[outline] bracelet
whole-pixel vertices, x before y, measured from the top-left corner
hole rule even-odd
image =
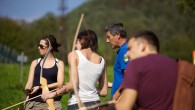
[[[67,89],[65,89],[66,92],[71,92]]]
[[[26,96],[28,96],[31,92],[31,90],[30,89],[26,89]]]
[[[58,96],[57,91],[55,92],[55,96]]]

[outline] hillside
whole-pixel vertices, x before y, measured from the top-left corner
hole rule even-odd
[[[113,51],[109,48],[103,48],[109,46],[105,42],[105,37],[104,28],[107,24],[115,22],[123,22],[128,32],[128,36],[134,32],[142,30],[152,30],[158,35],[161,42],[161,53],[168,55],[174,58],[181,58],[191,60],[191,52],[195,47],[195,43],[191,41],[195,39],[195,20],[194,22],[195,15],[190,13],[186,14],[181,13],[180,9],[175,0],[164,1],[148,0],[112,0],[112,3],[108,0],[101,1],[99,0],[89,0],[88,2],[72,12],[67,16],[69,25],[68,24],[70,30],[74,30],[78,22],[79,17],[81,13],[85,13],[85,21],[81,29],[92,29],[96,31],[100,39],[100,47],[99,52],[105,56],[108,59],[113,56]]]
[[[51,33],[55,35],[60,39],[65,39],[67,36],[67,41],[64,46],[69,52],[71,49],[73,40],[80,17],[83,12],[85,15],[84,20],[81,27],[81,30],[87,29],[91,29],[97,32],[99,40],[99,48],[98,52],[104,57],[109,64],[113,64],[115,56],[116,50],[113,51],[105,41],[105,34],[104,29],[105,25],[115,22],[122,22],[125,26],[129,35],[136,31],[145,30],[152,30],[158,35],[161,42],[161,53],[168,55],[174,58],[179,58],[186,59],[191,61],[191,52],[195,47],[195,43],[192,41],[195,40],[195,22],[193,19],[195,18],[195,14],[191,13],[182,13],[179,6],[177,4],[176,0],[163,1],[151,0],[111,0],[88,0],[86,3],[71,12],[65,16],[64,21],[65,29],[65,36],[62,38],[60,38],[59,29],[59,18],[55,16],[51,13],[49,13],[42,18],[36,21],[27,27],[23,27],[19,26],[25,33],[23,38],[28,42],[23,49],[30,58],[30,59],[38,57],[36,53],[36,43],[40,35],[47,33]],[[17,50],[20,47],[15,46]],[[62,56],[62,54],[58,54],[58,56]],[[28,38],[33,40],[26,40]],[[1,33],[0,36],[4,36]],[[4,40],[2,38],[1,42]],[[31,50],[28,49],[31,48]]]

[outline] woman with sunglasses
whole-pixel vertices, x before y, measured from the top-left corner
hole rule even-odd
[[[77,50],[75,51],[70,52],[68,56],[69,70],[70,82],[68,83],[60,89],[54,92],[50,93],[43,94],[42,97],[45,100],[49,98],[51,98],[62,95],[62,94],[70,92],[70,98],[68,102],[68,110],[75,110],[79,108],[76,96],[74,93],[73,88],[73,80],[76,85],[76,88],[78,88],[78,97],[79,95],[81,101],[85,106],[89,106],[94,105],[100,103],[100,99],[99,96],[106,96],[107,94],[107,76],[105,62],[104,58],[97,54],[98,43],[97,36],[95,32],[91,30],[85,30],[81,32],[80,32],[78,36],[77,41],[75,46]],[[97,90],[96,85],[98,82],[99,86]],[[99,108],[95,108],[93,109],[89,109],[92,110],[96,110]]]
[[[47,81],[49,90],[50,90],[61,87],[63,85],[64,81],[64,65],[63,61],[59,60],[53,56],[54,52],[59,52],[58,47],[62,46],[61,45],[61,44],[57,42],[55,37],[52,35],[44,35],[46,36],[42,36],[38,45],[38,50],[40,54],[41,58],[35,59],[31,64],[29,73],[28,80],[26,84],[25,90],[28,91],[27,94],[28,96],[29,94],[29,98],[32,98],[41,94],[42,94],[42,88],[40,84],[40,73],[41,67],[43,63],[43,58],[47,52],[49,48],[49,41],[52,49],[51,50],[47,57],[43,67],[43,72],[42,77],[43,77],[48,80]],[[25,110],[48,110],[48,106],[46,102],[41,99],[41,97],[38,97],[27,103],[26,106]],[[59,96],[54,98],[54,102],[56,110],[62,110],[62,107],[60,102],[61,96]]]

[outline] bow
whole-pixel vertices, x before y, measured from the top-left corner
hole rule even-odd
[[[71,78],[73,86],[74,92],[75,95],[77,100],[79,109],[83,106],[84,106],[83,103],[82,103],[80,98],[78,94],[78,90],[76,85],[74,81],[75,81],[75,79],[73,75],[74,74],[71,74]],[[75,51],[75,46],[77,38],[80,28],[84,15],[85,14],[81,14],[81,17],[76,31],[73,43],[72,50],[73,51]],[[71,63],[73,63],[72,60]]]
[[[29,99],[23,101],[15,104],[11,106],[7,107],[1,110],[7,110],[11,108],[19,105],[27,102],[32,100],[41,96],[42,94],[39,95],[34,97],[33,97]],[[54,89],[49,92],[53,92],[57,90],[58,89]]]
[[[47,53],[45,54],[41,68],[40,75],[40,83],[42,86],[42,95],[44,93],[48,93],[49,91],[47,84],[47,78],[46,80],[43,76],[42,78],[43,71],[43,67],[45,63],[46,59],[48,56],[52,48],[51,44],[49,40],[50,39],[46,39],[49,43],[49,47]],[[55,110],[54,99],[47,99],[46,102],[47,103],[49,107],[48,106],[48,110]]]

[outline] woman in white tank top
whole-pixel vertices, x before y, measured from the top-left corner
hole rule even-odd
[[[81,32],[80,32],[77,38],[76,47],[77,50],[75,51],[70,52],[68,56],[69,70],[70,82],[55,92],[50,94],[51,95],[43,95],[42,97],[44,100],[48,98],[55,97],[53,96],[59,95],[70,92],[70,98],[68,102],[68,110],[74,110],[79,108],[77,99],[78,99],[75,95],[73,91],[73,84],[74,82],[78,90],[78,95],[81,102],[86,106],[90,106],[101,102],[99,96],[106,96],[107,94],[107,87],[108,89],[107,81],[106,64],[104,58],[103,58],[97,54],[98,42],[97,37],[94,31],[90,30],[86,30]],[[99,88],[97,91],[96,86],[98,82],[99,86]],[[95,108],[92,110],[96,110],[99,108]]]

